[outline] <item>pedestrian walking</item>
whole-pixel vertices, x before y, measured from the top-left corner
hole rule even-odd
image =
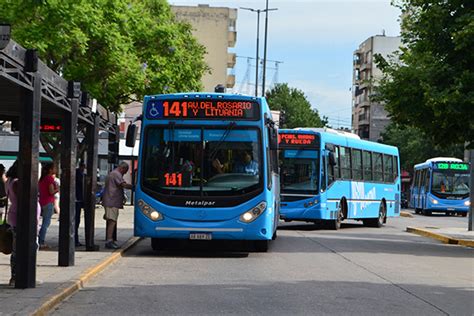
[[[133,189],[132,185],[125,182],[123,176],[129,169],[127,162],[121,162],[116,169],[109,173],[105,180],[105,185],[102,200],[102,205],[104,206],[105,212],[104,218],[107,222],[106,241],[105,247],[109,249],[119,249],[118,245],[113,241],[113,233],[117,224],[119,213],[119,209],[123,209],[124,197],[124,189]]]
[[[42,221],[41,228],[39,234],[39,238],[40,250],[47,249],[50,247],[45,243],[46,234],[51,222],[51,218],[53,214],[54,210],[54,203],[55,199],[54,195],[60,190],[55,183],[53,175],[57,172],[54,163],[47,163],[43,165],[41,175],[38,186],[39,192],[39,202],[41,206],[41,211]]]
[[[5,189],[10,203],[7,222],[11,227],[13,234],[13,242],[12,251],[10,259],[11,273],[11,277],[9,283],[10,286],[14,286],[16,278],[16,235],[17,221],[18,199],[19,184],[18,177],[18,164],[16,160],[13,165],[9,169],[6,174],[7,179]],[[39,204],[37,204],[37,228],[41,211]]]
[[[76,170],[76,188],[75,219],[75,247],[79,247],[84,245],[79,242],[79,233],[78,233],[80,222],[81,214],[81,210],[84,206],[84,178],[85,164],[80,161],[79,166]]]

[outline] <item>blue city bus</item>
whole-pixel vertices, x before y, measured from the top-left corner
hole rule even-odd
[[[467,216],[470,205],[469,193],[470,195],[470,169],[468,163],[464,163],[461,159],[453,158],[438,157],[426,160],[426,162],[418,164],[414,166],[414,179],[410,191],[410,206],[415,209],[416,214],[421,213],[425,215],[430,215],[434,212],[443,212],[448,215],[455,214],[463,216]]]
[[[400,180],[398,148],[373,142],[362,140],[356,135],[349,133],[330,129],[310,128],[299,128],[297,129],[279,129],[279,148],[281,203],[281,218],[286,221],[298,220],[325,224],[328,228],[336,230],[340,228],[341,222],[346,219],[362,220],[366,226],[375,227],[382,227],[388,217],[399,216],[400,210]]]
[[[204,240],[244,240],[258,251],[267,251],[269,241],[275,238],[279,215],[279,186],[277,142],[277,130],[265,98],[218,93],[188,93],[146,96],[144,100],[142,117],[135,204],[134,232],[136,236],[150,237],[153,250],[161,249],[171,239]],[[132,147],[136,126],[130,125],[127,135],[127,145]]]

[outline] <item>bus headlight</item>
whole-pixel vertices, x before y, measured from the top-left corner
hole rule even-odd
[[[465,201],[464,204],[466,206],[470,206],[471,204],[472,203],[468,200],[469,201]]]
[[[163,220],[163,218],[162,214],[150,206],[142,200],[140,199],[137,204],[137,205],[143,214],[153,221],[156,221]]]
[[[436,205],[437,203],[438,205],[438,200],[437,200],[433,198],[430,199],[432,203]]]
[[[244,222],[245,223],[250,223],[252,222],[262,214],[265,210],[267,205],[266,202],[262,202],[257,205],[257,206],[250,210],[244,213],[240,216],[240,221]]]

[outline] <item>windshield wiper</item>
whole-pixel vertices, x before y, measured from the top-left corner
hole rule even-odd
[[[236,123],[235,122],[231,122],[227,127],[218,143],[214,149],[211,153],[209,157],[209,161],[213,161],[214,160],[217,153],[223,143],[232,130],[236,125]]]

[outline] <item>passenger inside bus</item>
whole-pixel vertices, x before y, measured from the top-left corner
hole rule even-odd
[[[232,173],[242,173],[252,175],[258,175],[259,170],[258,169],[258,163],[254,160],[249,152],[245,150],[237,153],[238,160],[233,163]],[[217,157],[212,164],[215,169],[218,173],[225,173],[225,165],[221,163],[221,162]]]

